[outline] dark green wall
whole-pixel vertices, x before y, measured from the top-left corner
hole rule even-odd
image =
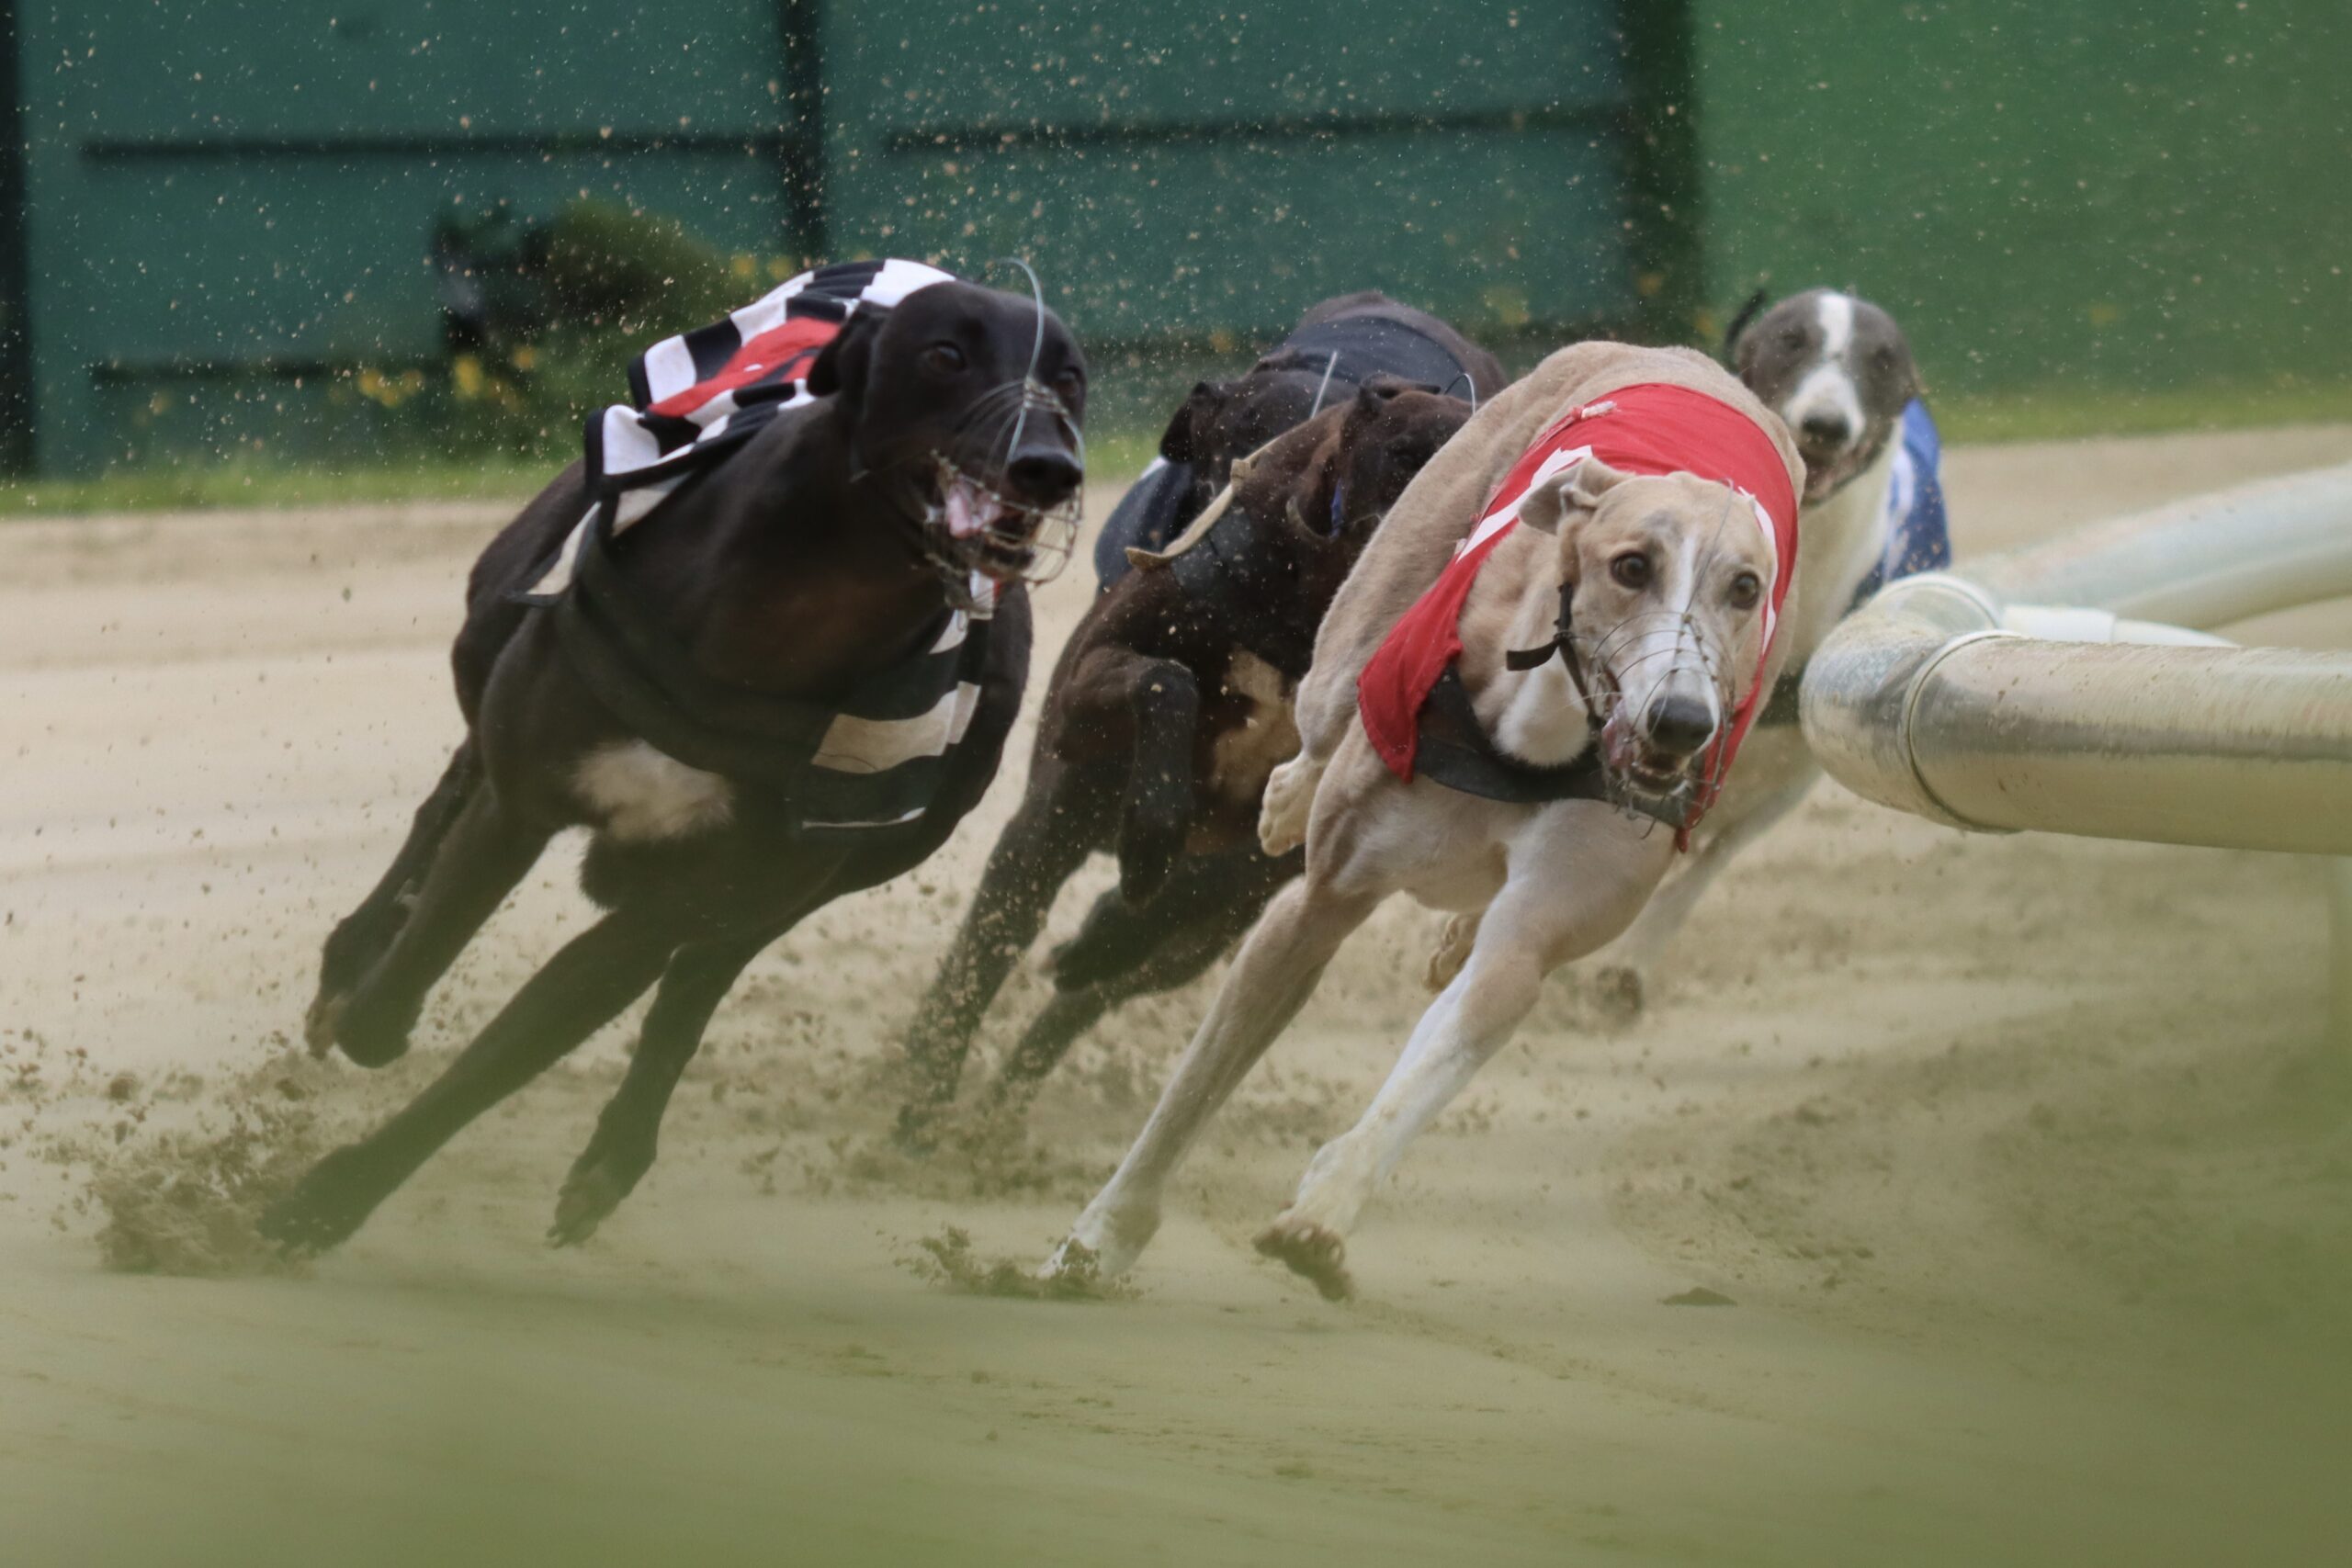
[[[454,200],[539,217],[584,194],[673,218],[723,250],[797,256],[919,255],[971,271],[999,254],[1032,256],[1077,331],[1102,348],[1204,346],[1227,355],[1275,335],[1317,298],[1383,287],[1487,333],[1663,323],[1695,297],[1681,122],[1657,108],[1684,81],[1678,2],[1559,0],[1546,6],[1257,0],[1243,9],[1109,0],[707,0],[682,8],[580,0],[0,0],[23,43],[28,274],[39,460],[75,468],[175,452],[360,446],[314,398],[321,377],[432,360],[441,328],[426,237]]]
[[[1821,283],[1850,286],[1887,304],[1907,326],[1935,387],[1968,392],[2083,384],[2153,389],[2352,375],[2352,6],[2344,0],[1973,0],[1896,4],[1693,0],[1708,292],[1727,307],[1759,282],[1777,293]]]
[[[1035,257],[1080,333],[1107,349],[1183,341],[1227,355],[1281,329],[1306,302],[1349,288],[1387,287],[1489,334],[1524,329],[1523,351],[1596,322],[1664,337],[1699,330],[1697,306],[1826,281],[1860,288],[1898,311],[1939,390],[1981,393],[2068,383],[2167,389],[2344,376],[2352,308],[2352,3],[2313,0],[2124,5],[2109,0],[1575,0],[1385,4],[1379,0],[1257,0],[1244,8],[1086,0],[706,0],[681,12],[596,0],[0,0],[17,39],[25,214],[0,272],[23,256],[26,312],[0,298],[0,369],[27,325],[40,460],[74,467],[163,451],[351,444],[291,382],[440,352],[427,233],[456,197],[544,215],[583,191],[677,219],[724,250],[789,255],[912,253],[967,268],[1013,252]],[[0,397],[0,421],[22,429],[21,368]]]
[[[674,217],[724,249],[775,251],[786,223],[784,60],[775,0],[703,0],[683,10],[535,0],[16,0],[27,180],[26,234],[39,457],[44,468],[84,467],[180,445],[203,449],[208,426],[266,444],[293,383],[359,365],[401,367],[440,352],[440,318],[427,243],[434,219],[458,203],[509,202],[540,214],[584,194]],[[316,406],[276,424],[297,446]]]
[[[1308,303],[1348,288],[1385,288],[1472,327],[1625,321],[1636,311],[1637,237],[1623,227],[1628,118],[1634,96],[1612,0],[1557,0],[1546,6],[1368,6],[1362,0],[1261,0],[1243,7],[1035,0],[947,7],[923,0],[867,0],[827,8],[827,224],[842,242],[970,257],[1022,252],[1049,264],[1063,309],[1091,344],[1217,334],[1252,341],[1285,331]]]

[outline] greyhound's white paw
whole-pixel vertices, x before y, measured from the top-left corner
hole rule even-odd
[[[1312,802],[1326,765],[1303,752],[1273,769],[1263,792],[1259,827],[1260,842],[1268,856],[1279,856],[1305,843]]]
[[[1442,930],[1438,944],[1430,956],[1424,976],[1427,987],[1431,993],[1441,992],[1457,977],[1471,954],[1479,930],[1480,917],[1478,913],[1457,913],[1449,917]]]
[[[1036,1279],[1048,1280],[1070,1278],[1089,1280],[1101,1277],[1104,1272],[1098,1253],[1073,1235],[1064,1239],[1035,1271]]]
[[[1345,1266],[1345,1240],[1336,1232],[1287,1210],[1254,1239],[1255,1249],[1262,1255],[1278,1259],[1295,1273],[1310,1281],[1327,1301],[1345,1300],[1353,1293],[1352,1280]]]
[[[1142,1210],[1116,1215],[1090,1211],[1080,1216],[1069,1234],[1038,1269],[1037,1278],[1050,1280],[1075,1274],[1107,1280],[1123,1274],[1131,1269],[1159,1226],[1158,1213]]]

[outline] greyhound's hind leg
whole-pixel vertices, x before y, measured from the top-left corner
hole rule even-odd
[[[608,915],[568,943],[523,987],[493,1020],[430,1086],[372,1134],[327,1156],[263,1216],[261,1233],[293,1253],[317,1253],[336,1245],[355,1232],[379,1203],[459,1130],[557,1061],[627,1007],[660,975],[675,940],[662,931],[662,922],[626,910]]]
[[[905,1048],[910,1088],[899,1119],[899,1142],[919,1148],[927,1144],[933,1118],[954,1100],[972,1036],[1019,957],[1035,942],[1057,893],[1093,848],[1099,837],[1100,793],[1093,781],[1040,757],[1021,805],[992,850],[968,910],[908,1033]]]
[[[1121,896],[1135,906],[1149,902],[1165,884],[1181,853],[1196,811],[1194,766],[1200,696],[1193,671],[1171,660],[1136,660],[1129,673],[1136,737],[1131,773],[1118,835]]]
[[[314,1052],[332,1043],[359,1066],[380,1066],[401,1055],[429,991],[540,855],[550,835],[542,829],[517,822],[485,781],[473,784],[435,854],[414,903],[387,952],[347,997],[326,1039],[311,1038]]]
[[[470,735],[459,744],[436,785],[419,807],[405,841],[372,892],[335,927],[324,944],[317,991],[306,1015],[305,1034],[313,1050],[322,1054],[333,1044],[336,1025],[356,988],[390,949],[407,921],[414,899],[442,844],[480,778],[475,747]]]
[[[1247,931],[1278,887],[1296,874],[1302,857],[1269,859],[1251,852],[1181,861],[1175,877],[1147,912],[1135,910],[1114,893],[1102,894],[1081,929],[1056,959],[1057,993],[1028,1027],[1006,1063],[996,1088],[1000,1100],[1023,1102],[1079,1038],[1110,1010],[1137,997],[1174,989],[1197,977]]]

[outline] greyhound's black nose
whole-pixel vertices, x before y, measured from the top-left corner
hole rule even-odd
[[[1685,758],[1696,752],[1713,735],[1715,728],[1713,713],[1706,703],[1688,696],[1669,695],[1652,704],[1645,728],[1651,743],[1657,750]]]
[[[1851,426],[1843,415],[1834,411],[1816,411],[1806,415],[1801,423],[1801,431],[1809,443],[1820,446],[1842,446],[1851,435]]]
[[[1053,446],[1029,446],[1017,452],[1006,466],[1006,479],[1015,499],[1032,507],[1049,507],[1058,504],[1075,491],[1084,478],[1082,466],[1068,452]]]

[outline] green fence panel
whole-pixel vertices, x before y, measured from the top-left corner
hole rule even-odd
[[[427,243],[435,219],[456,203],[507,202],[533,216],[591,195],[674,218],[723,248],[774,252],[786,228],[783,48],[774,0],[707,0],[682,13],[544,0],[482,6],[404,0],[81,0],[16,6],[25,109],[28,234],[39,455],[42,467],[82,467],[149,450],[141,426],[195,379],[408,361],[436,352],[440,320]]]
[[[932,254],[967,264],[1014,251],[1038,261],[1080,334],[1101,345],[1166,337],[1265,339],[1317,299],[1359,288],[1379,287],[1478,329],[1626,320],[1641,308],[1640,241],[1627,227],[1635,95],[1613,0],[1533,6],[1384,6],[1326,0],[1271,0],[1241,9],[1028,0],[949,8],[907,0],[828,6],[824,27],[826,222],[836,249]]]
[[[679,12],[594,0],[36,0],[0,4],[18,39],[26,276],[39,462],[60,468],[234,444],[351,442],[350,423],[317,407],[282,408],[297,379],[412,364],[439,352],[440,311],[428,242],[437,217],[502,203],[529,218],[590,195],[675,219],[721,250],[800,255],[919,254],[970,269],[1001,254],[1035,257],[1076,327],[1097,346],[1180,344],[1226,354],[1276,334],[1318,297],[1379,287],[1488,333],[1634,324],[1683,288],[1671,135],[1658,100],[1678,89],[1679,0],[1430,6],[1277,0],[1230,12],[1086,0],[995,0],[978,6],[899,0],[712,0]]]
[[[1890,306],[1905,324],[1937,389],[1983,393],[2055,385],[2165,390],[2301,377],[2343,380],[2352,319],[2352,8],[2339,0],[2267,0],[2243,5],[1970,0],[1945,4],[1758,4],[1700,0],[1692,6],[1708,269],[1716,299],[1726,303],[1760,280],[1777,293],[1823,283],[1853,287]]]

